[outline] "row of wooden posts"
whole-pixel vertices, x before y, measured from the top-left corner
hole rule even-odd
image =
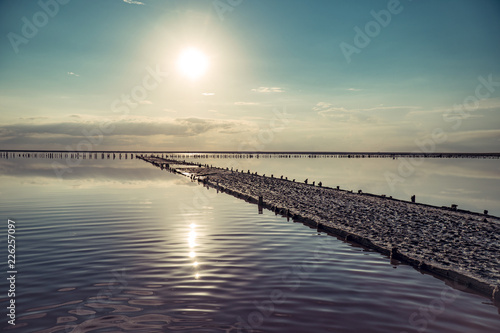
[[[212,165],[197,163],[190,162],[189,164],[197,165],[199,167],[213,168],[220,169],[224,168],[216,167],[212,166]],[[170,165],[167,163],[158,163],[150,162],[156,165],[162,169],[169,169]],[[259,195],[259,203],[258,201],[259,206],[263,206],[263,197]],[[452,204],[450,209],[456,211],[459,207],[455,204]],[[412,195],[410,199],[412,203],[416,203],[416,196]],[[231,172],[239,172],[244,173],[243,170],[236,169],[235,171],[231,168]],[[288,177],[281,175],[280,178],[282,180],[288,180]],[[250,170],[247,170],[247,174],[259,175],[257,172],[251,174]],[[483,214],[488,216],[489,211],[484,209]],[[319,182],[317,186],[322,187],[322,182]],[[358,190],[358,194],[363,194],[362,190]],[[308,185],[308,178],[303,182]],[[340,186],[336,186],[336,190],[340,190]],[[274,175],[272,173],[270,177],[274,179]],[[310,185],[315,186],[315,181]],[[143,156],[137,158],[145,159]],[[229,171],[229,167],[226,167],[226,170]],[[194,179],[193,174],[190,179]],[[265,173],[261,176],[266,177]],[[384,194],[380,197],[386,197]],[[291,182],[295,182],[294,178]],[[392,199],[392,195],[388,198]],[[206,183],[206,180],[203,181]]]

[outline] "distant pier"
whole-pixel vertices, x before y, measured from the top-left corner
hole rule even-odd
[[[491,298],[496,304],[500,302],[500,218],[489,215],[487,210],[482,213],[460,210],[454,205],[447,207],[438,207],[414,202],[415,198],[410,201],[398,200],[385,196],[326,187],[303,182],[306,180],[289,180],[285,177],[272,175],[264,176],[250,170],[235,170],[213,167],[199,163],[179,161],[163,156],[136,156],[158,167],[187,176],[203,184],[273,211],[279,214],[318,229],[332,234],[346,241],[353,242],[375,250],[395,260],[407,263],[418,269],[454,281]]]

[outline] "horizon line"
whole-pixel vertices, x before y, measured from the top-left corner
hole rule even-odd
[[[421,156],[452,155],[488,156],[500,156],[500,152],[427,152],[381,151],[297,151],[228,151],[186,150],[88,150],[90,151],[72,150],[28,149],[0,149],[0,152],[34,152],[73,153],[91,154],[94,153],[151,153],[174,154],[249,154],[265,154],[274,155],[278,154],[291,155],[409,155]]]

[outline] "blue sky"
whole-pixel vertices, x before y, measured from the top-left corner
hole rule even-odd
[[[102,1],[62,0],[22,1],[7,0],[0,2],[0,149],[74,149],[233,150],[354,151],[419,151],[423,142],[433,142],[436,151],[498,151],[500,141],[500,2],[492,0],[470,1],[391,0],[387,1],[209,0],[184,0]],[[180,72],[176,65],[179,56],[187,47],[196,48],[208,59],[208,69],[194,81]],[[347,57],[340,45],[348,45],[358,50]],[[445,135],[432,137],[436,131]]]

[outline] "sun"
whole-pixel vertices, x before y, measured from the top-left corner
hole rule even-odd
[[[206,55],[198,49],[191,47],[183,50],[179,56],[177,64],[177,68],[181,73],[189,78],[194,80],[200,78],[207,71],[208,67],[208,59]]]

